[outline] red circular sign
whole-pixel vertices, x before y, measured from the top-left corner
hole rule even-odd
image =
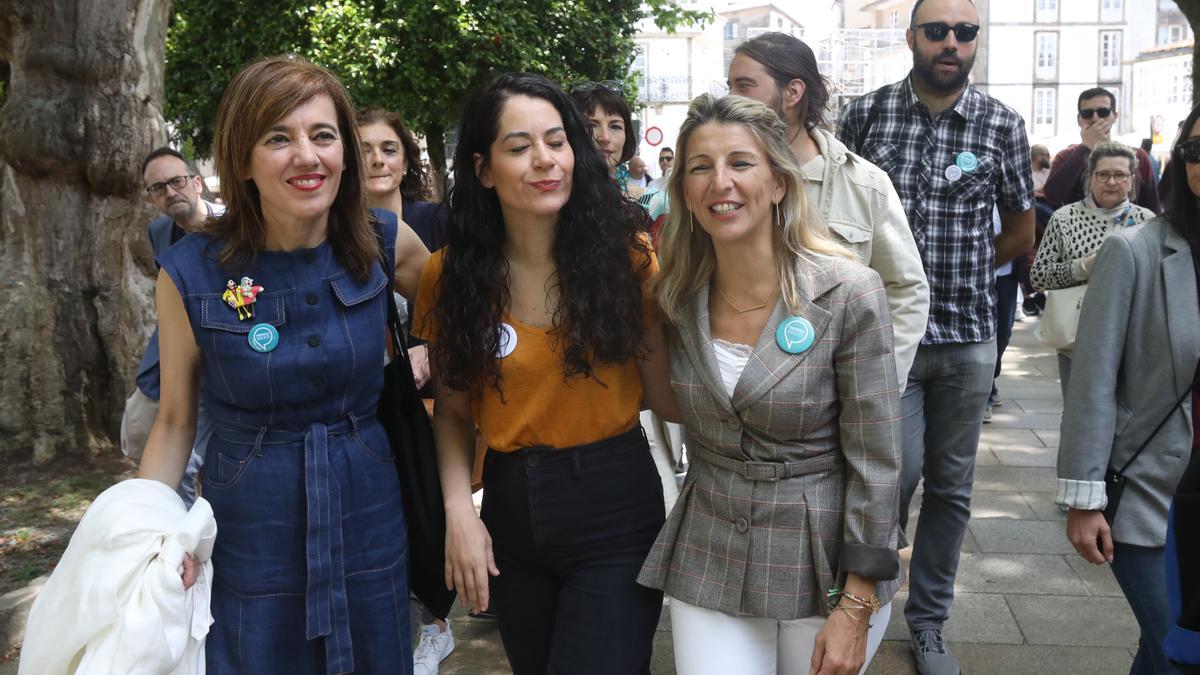
[[[656,126],[652,126],[647,128],[644,135],[647,143],[652,146],[656,146],[662,143],[664,139],[664,136],[662,130]]]

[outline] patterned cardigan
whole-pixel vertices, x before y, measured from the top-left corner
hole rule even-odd
[[[1101,244],[1108,235],[1123,227],[1144,223],[1154,218],[1156,214],[1145,208],[1132,203],[1120,222],[1086,206],[1083,200],[1066,205],[1054,212],[1047,226],[1030,272],[1030,282],[1034,287],[1045,290],[1056,290],[1087,283],[1089,272],[1082,265],[1083,259],[1099,251]]]
[[[888,602],[900,584],[898,508],[901,447],[899,396],[887,299],[877,273],[849,260],[822,258],[817,262],[801,262],[798,271],[801,300],[797,313],[813,323],[817,339],[809,350],[793,355],[780,350],[775,341],[776,328],[790,314],[779,300],[730,398],[722,385],[710,337],[707,285],[699,291],[670,337],[671,383],[689,434],[690,469],[680,495],[642,568],[638,582],[694,605],[726,613],[788,620],[827,613],[826,590],[841,583],[848,571],[879,581],[876,592],[881,602]]]

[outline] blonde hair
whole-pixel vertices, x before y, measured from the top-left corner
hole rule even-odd
[[[798,263],[801,258],[838,257],[856,259],[853,253],[832,239],[824,222],[807,201],[797,164],[786,141],[786,126],[776,113],[762,103],[740,96],[715,97],[705,93],[692,101],[677,140],[675,168],[667,185],[672,209],[661,231],[658,248],[661,268],[651,289],[667,317],[673,322],[681,319],[681,311],[703,285],[708,283],[715,268],[715,256],[711,239],[701,227],[696,226],[684,199],[684,188],[691,135],[699,128],[709,123],[742,125],[756,138],[767,159],[772,174],[783,183],[786,191],[778,206],[782,226],[772,228],[782,299],[793,313],[799,309]]]

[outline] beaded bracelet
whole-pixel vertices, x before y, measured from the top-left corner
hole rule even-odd
[[[857,595],[839,588],[830,588],[827,594],[827,600],[831,609],[840,608],[839,600],[848,600],[857,605],[857,608],[870,609],[872,614],[877,613],[881,607],[877,596],[873,595],[868,598]]]

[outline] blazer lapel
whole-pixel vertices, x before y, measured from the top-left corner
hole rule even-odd
[[[702,284],[695,296],[688,312],[691,316],[685,315],[677,329],[686,349],[687,356],[700,379],[708,388],[713,398],[728,412],[732,413],[733,409],[723,383],[712,347],[712,341],[708,306],[709,302],[709,284]]]
[[[1185,241],[1169,225],[1163,241],[1169,255],[1165,256],[1162,263],[1164,286],[1166,294],[1166,306],[1168,330],[1174,374],[1174,389],[1177,395],[1183,392],[1191,382],[1197,365],[1196,337],[1200,332],[1200,308],[1197,303],[1197,289],[1191,251]]]
[[[822,350],[821,343],[831,318],[829,311],[816,305],[813,301],[825,293],[837,283],[831,276],[802,261],[798,266],[798,277],[800,301],[797,314],[791,314],[782,298],[779,299],[756,345],[736,386],[732,400],[734,409],[740,412],[745,410],[769,391],[784,377],[812,354]],[[776,342],[776,331],[781,323],[791,316],[800,316],[809,320],[814,326],[815,338],[812,346],[801,354],[791,354],[783,351]]]

